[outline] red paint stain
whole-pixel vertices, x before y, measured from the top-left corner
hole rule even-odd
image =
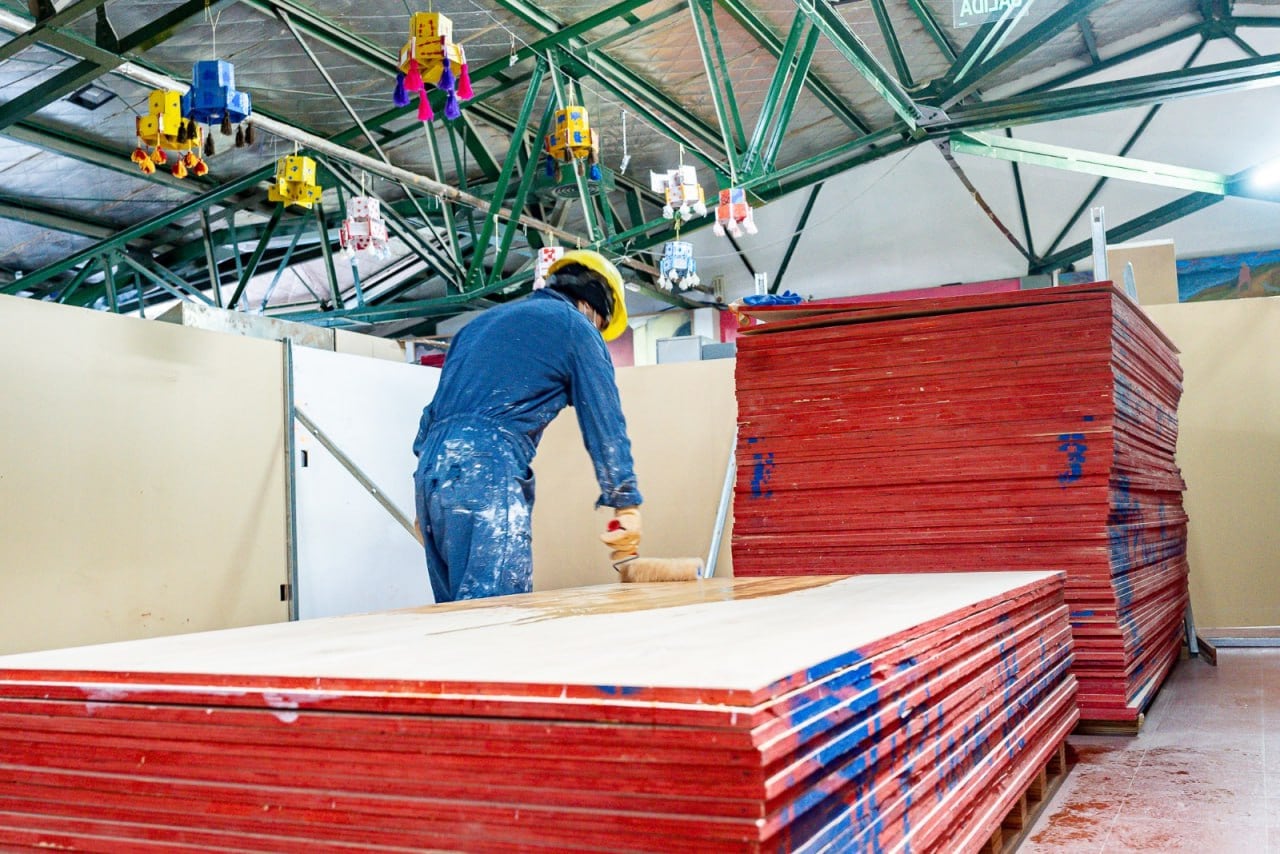
[[[1108,830],[1102,817],[1114,805],[1108,801],[1084,801],[1066,802],[1059,807],[1049,816],[1047,826],[1031,838],[1032,843],[1048,846],[1061,845],[1066,843],[1095,840],[1100,843]]]

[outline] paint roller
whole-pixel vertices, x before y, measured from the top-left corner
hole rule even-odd
[[[617,511],[617,515],[608,524],[600,539],[612,549],[611,560],[623,583],[669,582],[695,581],[700,577],[703,564],[699,558],[659,558],[639,556],[637,547],[640,537],[639,511],[635,508],[624,508]]]
[[[735,429],[729,448],[728,460],[708,556],[706,562],[698,558],[647,558],[638,556],[639,526],[638,511],[634,508],[623,508],[610,522],[600,539],[613,548],[612,559],[623,583],[634,583],[680,581],[694,581],[714,574],[729,509],[732,500],[736,471],[737,430]],[[705,574],[704,567],[711,567]]]

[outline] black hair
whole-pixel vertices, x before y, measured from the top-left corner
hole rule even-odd
[[[576,304],[580,300],[592,308],[606,324],[613,315],[613,297],[612,290],[600,274],[582,264],[570,263],[558,269],[549,276],[547,287],[568,297]]]

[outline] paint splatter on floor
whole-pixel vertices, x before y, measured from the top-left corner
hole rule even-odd
[[[1121,854],[1125,852],[1194,852],[1198,854],[1280,854],[1280,650],[1221,650],[1217,669],[1195,660],[1180,662],[1149,711],[1145,727],[1137,737],[1073,736],[1069,742],[1079,761],[1031,831],[1018,854]]]

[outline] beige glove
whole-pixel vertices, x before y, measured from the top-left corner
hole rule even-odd
[[[637,556],[641,533],[641,519],[638,507],[631,506],[616,509],[614,517],[608,524],[605,532],[600,535],[601,541],[611,548],[611,561],[616,562]]]
[[[424,546],[424,537],[419,518],[415,515],[413,527],[413,533],[420,546]]]

